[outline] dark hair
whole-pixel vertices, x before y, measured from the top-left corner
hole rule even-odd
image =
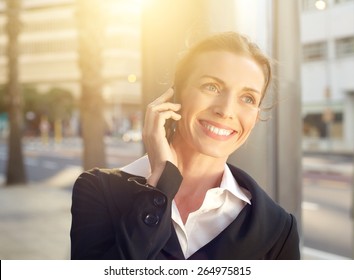
[[[174,81],[174,87],[177,94],[182,90],[193,68],[193,65],[196,57],[200,54],[211,51],[228,51],[236,54],[248,56],[256,61],[262,69],[265,80],[265,84],[262,93],[262,101],[269,86],[272,76],[270,60],[255,43],[251,42],[247,37],[235,32],[224,32],[222,33],[218,33],[204,39],[197,43],[187,50],[176,66]]]

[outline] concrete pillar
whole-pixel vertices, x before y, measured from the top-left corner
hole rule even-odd
[[[354,119],[354,92],[347,92],[345,93],[344,112],[343,133],[345,146],[345,150],[347,150],[354,151],[354,131],[353,127]]]
[[[274,132],[276,136],[275,158],[277,162],[275,175],[277,179],[277,194],[276,198],[278,202],[290,211],[296,214],[299,220],[301,215],[302,185],[302,166],[301,137],[302,133],[301,110],[301,94],[300,65],[301,57],[300,52],[301,48],[300,43],[300,29],[299,18],[300,12],[299,1],[286,1],[274,0],[274,36],[273,58],[278,61],[275,74],[277,81],[275,84],[275,89],[277,93],[278,105],[276,108],[274,122]]]

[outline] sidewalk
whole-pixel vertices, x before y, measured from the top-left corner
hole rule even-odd
[[[70,213],[71,199],[71,188],[75,179],[80,173],[82,169],[73,167],[68,169],[49,180],[38,185],[33,185],[6,187],[0,185],[0,259],[15,260],[31,259],[38,260],[44,259],[48,260],[52,259],[63,260],[70,258],[70,240],[69,235],[71,219]]]

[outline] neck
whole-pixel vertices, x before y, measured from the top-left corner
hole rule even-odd
[[[178,141],[174,141],[172,145],[174,151],[176,155],[178,167],[183,176],[185,185],[190,185],[195,186],[192,188],[202,187],[208,189],[219,186],[221,181],[225,166],[227,158],[217,158],[213,157],[203,154],[199,153],[187,145],[182,143],[182,142],[179,138]]]
[[[204,200],[207,191],[212,188],[219,187],[221,182],[225,166],[226,160],[227,159],[211,157],[197,152],[196,150],[189,146],[180,139],[175,139],[172,145],[172,149],[175,153],[177,160],[178,167],[183,177],[182,183],[174,199],[178,208],[183,223],[186,223],[189,214],[200,208]]]

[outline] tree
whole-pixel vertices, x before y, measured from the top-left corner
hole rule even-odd
[[[46,118],[54,129],[56,142],[60,142],[62,137],[62,124],[69,123],[73,111],[77,105],[74,97],[71,92],[65,89],[57,87],[52,88],[44,93],[39,93],[35,87],[23,87],[23,107],[24,115],[26,117],[26,133],[32,135],[36,135],[36,132],[39,133],[40,119]],[[1,111],[1,101],[0,103],[0,113]],[[1,95],[1,88],[0,93]]]
[[[100,0],[76,0],[77,8],[78,45],[79,51],[79,65],[81,72],[81,96],[80,107],[83,143],[83,168],[87,169],[95,167],[106,167],[104,139],[105,129],[105,123],[103,115],[104,103],[102,95],[102,87],[103,83],[102,74],[102,56],[104,33],[105,29],[103,9],[103,5],[104,1]]]
[[[70,91],[58,88],[53,88],[45,94],[45,102],[47,110],[48,110],[46,114],[48,117],[49,122],[53,124],[54,130],[54,138],[57,143],[62,141],[63,133],[63,122],[67,122],[70,120],[74,106],[74,99]]]
[[[49,121],[54,122],[59,119],[60,120],[66,120],[70,119],[73,109],[74,111],[75,102],[74,98],[71,92],[67,90],[59,88],[52,88],[42,96],[42,103],[45,107],[42,108],[42,113],[46,107],[47,112],[45,113],[49,116]]]
[[[4,86],[0,86],[0,113],[7,113],[7,107],[5,101],[6,97],[5,88]]]
[[[6,185],[13,185],[26,183],[26,174],[24,164],[22,148],[22,126],[23,122],[22,113],[22,99],[20,85],[18,79],[18,54],[19,56],[18,36],[20,32],[20,27],[21,25],[19,17],[21,6],[21,0],[6,0],[7,7],[6,10],[7,19],[6,30],[8,38],[7,50],[8,68],[8,79],[6,87],[6,101],[5,101],[9,119],[9,124],[10,130],[8,140],[8,157],[7,164]]]

